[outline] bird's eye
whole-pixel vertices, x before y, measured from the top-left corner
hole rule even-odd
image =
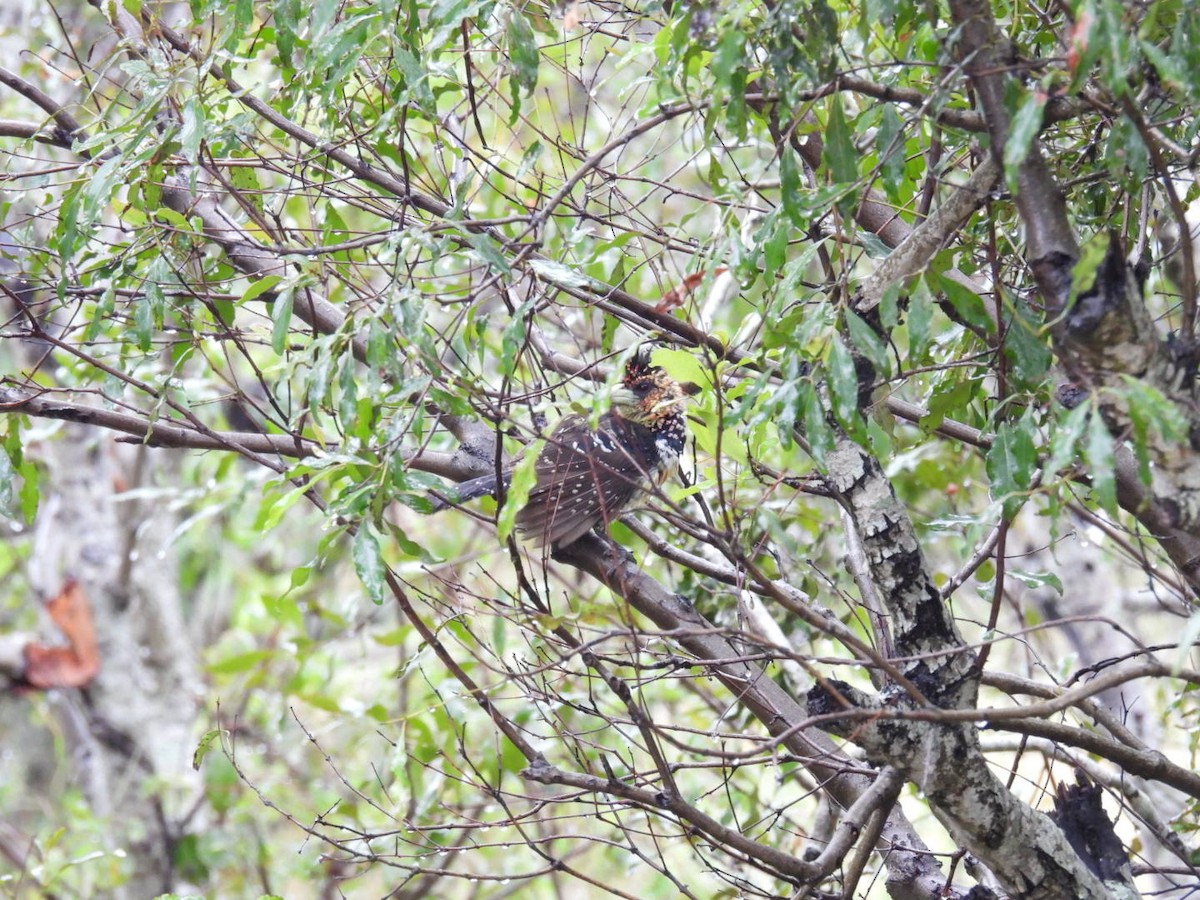
[[[638,381],[633,386],[633,390],[640,395],[644,395],[650,390],[651,386],[650,384],[644,381]]]

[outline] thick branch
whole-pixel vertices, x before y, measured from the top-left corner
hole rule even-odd
[[[32,102],[50,116],[56,124],[55,142],[69,147],[73,140],[81,135],[82,129],[77,120],[58,103],[34,85],[5,68],[0,67],[0,84],[6,85]]]
[[[191,427],[161,420],[152,420],[140,415],[126,413],[58,400],[47,394],[33,394],[9,388],[0,388],[0,412],[19,413],[33,417],[59,420],[94,426],[133,436],[141,443],[153,447],[247,451],[293,457],[311,456],[318,448],[312,441],[286,435],[273,435],[254,432],[199,432]]]
[[[978,856],[1013,895],[1038,900],[1105,900],[1110,896],[1102,882],[1082,863],[1053,821],[1018,800],[992,772],[979,746],[977,729],[965,725],[902,722],[868,716],[829,726],[836,733],[853,740],[874,760],[893,764],[919,785],[957,842]],[[883,709],[878,702],[842,682],[832,682],[810,690],[808,708],[813,715],[835,714],[847,701],[863,713]]]
[[[1156,749],[1135,750],[1092,730],[1065,725],[1034,718],[998,721],[994,726],[996,730],[1050,739],[1059,744],[1080,749],[1116,764],[1127,774],[1164,784],[1200,800],[1200,775],[1191,770],[1174,764]]]
[[[995,185],[1000,169],[995,159],[989,156],[975,170],[965,184],[957,188],[922,222],[906,234],[890,255],[880,262],[874,271],[861,285],[854,307],[860,312],[868,312],[880,303],[887,288],[922,271],[935,254],[951,243],[962,225],[987,199]]]
[[[1014,55],[1012,48],[997,27],[988,0],[950,0],[950,10],[958,31],[958,41],[954,49],[972,83],[987,122],[992,156],[1002,164],[1010,131],[1010,122],[1004,98]],[[1074,259],[1077,255],[1077,245],[1066,211],[1065,200],[1043,157],[1039,143],[1035,138],[1026,158],[1018,167],[1015,187],[1017,208],[1026,231],[1027,255],[1031,263],[1056,254]],[[1042,285],[1047,306],[1053,306],[1055,292]]]
[[[861,536],[872,578],[886,604],[898,656],[918,658],[904,672],[936,707],[952,709],[974,706],[976,683],[969,675],[975,656],[964,646],[923,557],[913,525],[877,461],[838,429],[835,434],[835,449],[827,455],[826,482]]]
[[[664,630],[678,633],[677,641],[700,660],[735,660],[743,655],[682,596],[670,593],[644,572],[632,556],[609,539],[591,534],[556,552],[555,559],[591,575]],[[797,756],[840,804],[851,808],[870,784],[870,779],[849,770],[851,763],[824,734],[802,726],[809,716],[803,707],[758,667],[750,664],[726,662],[712,672],[763,725]],[[887,855],[889,872],[888,885],[907,886],[906,896],[938,896],[946,883],[917,833],[897,809],[890,814],[884,831],[893,844]]]

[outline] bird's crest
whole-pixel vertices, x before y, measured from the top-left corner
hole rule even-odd
[[[651,361],[652,348],[643,346],[627,361],[622,383],[627,387],[655,372],[662,372],[661,367],[654,366]]]

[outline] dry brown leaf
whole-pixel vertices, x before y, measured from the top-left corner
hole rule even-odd
[[[710,275],[716,277],[728,271],[727,267],[719,266],[709,272],[705,270],[686,276],[683,282],[665,293],[655,307],[655,311],[659,313],[667,313],[682,306],[691,293]]]
[[[43,689],[73,687],[81,687],[89,683],[99,671],[99,655],[90,607],[86,595],[77,581],[71,580],[65,584],[60,593],[47,602],[46,607],[51,619],[67,639],[67,647],[51,647],[36,643],[29,643],[25,649],[25,679],[31,686]]]

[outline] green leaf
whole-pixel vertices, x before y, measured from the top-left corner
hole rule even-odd
[[[30,458],[24,458],[18,467],[18,472],[21,477],[21,486],[19,494],[21,515],[26,522],[34,522],[38,511],[40,499],[40,481],[41,471]]]
[[[835,92],[830,101],[830,109],[823,150],[823,158],[831,173],[834,183],[852,183],[858,181],[858,153],[855,147],[844,115],[841,95]]]
[[[886,346],[878,333],[865,321],[848,308],[844,312],[844,317],[850,338],[861,353],[870,361],[878,376],[887,377],[891,371],[891,360]]]
[[[895,108],[895,104],[883,104],[883,110],[876,137],[876,151],[880,161],[879,165],[884,187],[889,197],[894,200],[898,198],[905,170],[905,143],[902,136],[903,124]]]
[[[416,102],[425,113],[436,115],[436,102],[429,85],[429,73],[423,68],[419,59],[410,51],[401,47],[395,47],[393,53],[396,65],[402,77],[402,89],[396,98],[398,102],[404,103],[410,98]]]
[[[764,224],[764,230],[770,228],[769,235],[762,245],[764,278],[772,279],[786,261],[790,230],[786,220],[773,213]],[[785,209],[790,191],[793,197],[799,190],[798,174],[794,176],[795,182],[791,188],[783,187]],[[795,172],[795,164],[793,159],[790,164],[793,172]]]
[[[1146,146],[1137,128],[1132,121],[1124,116],[1114,121],[1103,146],[1103,160],[1107,168],[1111,179],[1103,182],[1108,185],[1117,184],[1141,184],[1146,177],[1149,170],[1150,161]]]
[[[277,293],[271,309],[272,325],[272,348],[276,354],[282,355],[287,345],[291,320],[293,309],[294,291],[293,287],[288,287]]]
[[[1091,0],[1085,0],[1077,5],[1073,18],[1075,23],[1069,35],[1070,47],[1077,59],[1068,92],[1074,95],[1093,75],[1093,67],[1105,43],[1102,24],[1098,26],[1095,5]]]
[[[352,556],[357,574],[369,597],[377,605],[382,605],[385,596],[384,563],[382,559],[379,542],[368,522],[361,522],[352,545]]]
[[[343,430],[348,433],[359,433],[356,424],[358,420],[358,391],[357,366],[352,357],[347,357],[344,361],[339,374],[337,387],[338,402],[337,406],[339,419]],[[363,426],[369,426],[369,420]]]
[[[1091,410],[1090,403],[1083,403],[1073,409],[1066,411],[1061,407],[1056,407],[1059,413],[1060,420],[1051,435],[1049,455],[1043,467],[1046,479],[1050,480],[1058,477],[1058,473],[1076,461],[1079,455],[1078,444],[1085,434]]]
[[[299,501],[304,498],[305,488],[294,487],[289,483],[285,485],[278,485],[264,492],[255,522],[255,528],[260,532],[270,531],[281,521],[284,514]]]
[[[467,231],[462,233],[466,240],[479,254],[481,258],[496,270],[506,275],[511,273],[511,267],[507,258],[494,238],[487,235]]]
[[[234,0],[233,8],[234,10],[234,34],[244,35],[251,25],[253,21],[254,0]]]
[[[331,713],[343,713],[342,705],[335,699],[325,694],[317,692],[306,691],[297,693],[298,699],[315,708]]]
[[[1143,485],[1149,485],[1152,479],[1151,468],[1152,444],[1179,444],[1186,441],[1188,432],[1187,420],[1179,409],[1155,387],[1139,378],[1123,375],[1121,393],[1132,424],[1132,447],[1138,462],[1139,479]]]
[[[536,87],[538,75],[538,67],[540,56],[534,32],[525,16],[513,9],[507,25],[506,32],[509,59],[512,65],[512,108],[510,123],[516,122],[520,108],[520,91],[530,96]]]
[[[881,296],[878,308],[880,324],[885,333],[889,333],[900,324],[900,307],[901,285],[897,282],[893,282],[885,287]]]
[[[290,593],[291,587],[288,592],[282,593],[271,591],[263,594],[261,600],[262,605],[269,616],[283,628],[295,634],[303,634],[305,630],[305,623],[304,612],[295,598]]]
[[[1010,190],[1016,192],[1019,169],[1025,162],[1041,128],[1045,106],[1048,98],[1039,88],[1025,94],[1012,120],[1012,124],[1004,150],[1003,158],[1005,177]]]
[[[276,46],[280,54],[280,59],[283,66],[289,69],[293,67],[292,55],[297,44],[299,27],[302,14],[300,0],[275,0],[272,4],[272,19],[275,25]]]
[[[564,264],[546,259],[535,258],[529,260],[527,264],[530,270],[545,280],[556,285],[569,288],[584,288],[593,284],[593,279],[581,272]]]
[[[193,230],[191,222],[184,216],[172,209],[164,206],[154,210],[154,218],[162,222],[171,228],[175,229],[183,233],[191,233]]]
[[[211,312],[215,321],[227,327],[233,324],[235,312],[234,304],[227,299],[219,296],[213,296],[211,299]]]
[[[240,780],[236,770],[225,754],[209,756],[207,763],[203,768],[205,797],[214,812],[221,816],[228,812],[236,802]]]
[[[1013,364],[1012,372],[1023,384],[1034,386],[1039,384],[1048,370],[1052,361],[1052,355],[1044,337],[1029,311],[1023,305],[1015,306],[1013,314],[1009,320],[1004,340],[1004,352]]]
[[[398,360],[391,332],[381,318],[373,318],[369,326],[365,365],[367,370],[369,391],[373,395],[382,388],[382,378],[385,373],[397,377],[401,375],[396,366]]]
[[[826,455],[834,449],[834,436],[827,420],[827,413],[815,388],[809,382],[799,386],[798,401],[803,414],[804,434],[809,446],[809,450],[817,466],[824,467]],[[791,427],[785,423],[779,423],[780,430]]]
[[[545,444],[545,439],[534,440],[527,448],[513,472],[510,483],[505,493],[503,505],[499,511],[497,522],[498,538],[502,543],[507,541],[514,529],[516,514],[525,504],[536,481],[536,468],[537,458]]]
[[[1032,485],[1034,472],[1037,466],[1037,453],[1032,437],[1031,413],[1027,413],[1021,420],[1003,422],[997,430],[986,458],[986,470],[991,482],[991,491],[994,498],[1003,501],[1004,515],[1010,519],[1017,512],[1026,499],[1026,494]]]
[[[515,775],[523,770],[529,761],[525,758],[519,748],[511,742],[506,740],[501,743],[501,757],[500,761],[502,771]]]
[[[1056,574],[1048,572],[1030,573],[1011,569],[1007,571],[1007,575],[1019,581],[1027,588],[1036,589],[1047,587],[1051,588],[1061,597],[1064,591],[1061,581]]]
[[[155,300],[162,298],[161,288],[153,282],[148,282],[143,296],[134,302],[133,333],[138,349],[145,353],[149,352],[153,344],[153,338],[155,327]]]
[[[1193,73],[1189,70],[1186,61],[1175,54],[1165,52],[1151,41],[1142,40],[1139,45],[1143,53],[1157,71],[1160,79],[1175,89],[1181,91],[1195,100],[1197,96],[1198,85]]]
[[[746,59],[745,46],[746,36],[739,28],[728,28],[722,33],[712,58],[711,71],[715,86],[719,94],[728,95],[732,88],[732,80],[734,72],[745,65]]]
[[[60,208],[53,247],[62,259],[72,259],[82,239],[82,233],[91,222],[85,221],[84,202],[80,188],[82,181],[77,183],[66,191]]]
[[[937,384],[928,402],[928,414],[922,417],[919,424],[924,431],[930,432],[939,427],[948,415],[960,419],[967,418],[967,408],[974,398],[978,387],[977,383],[961,372],[953,372]]]
[[[934,301],[925,279],[921,277],[916,283],[909,296],[906,321],[909,339],[909,364],[915,366],[923,364],[931,340],[931,326],[935,309]]]
[[[414,559],[419,559],[426,563],[431,564],[437,562],[428,549],[412,540],[403,529],[394,523],[388,522],[389,533],[401,551],[407,556]]]
[[[839,337],[833,336],[826,366],[829,378],[829,387],[832,411],[836,419],[857,440],[866,438],[865,428],[858,406],[858,379],[852,355]]]
[[[261,649],[233,655],[209,664],[208,671],[212,674],[238,674],[261,668],[263,663],[271,659],[276,651]]]
[[[1089,37],[1089,51],[1094,43],[1097,47],[1095,58],[1099,63],[1098,72],[1100,79],[1111,93],[1119,94],[1130,90],[1129,78],[1131,68],[1140,62],[1133,59],[1131,51],[1131,30],[1126,20],[1126,4],[1112,0],[1102,0],[1096,7],[1098,15]]]
[[[406,625],[380,633],[373,634],[371,639],[381,646],[393,647],[402,646],[411,637],[413,630],[412,626]]]
[[[934,288],[944,295],[960,317],[974,328],[983,333],[990,334],[995,332],[995,321],[983,300],[977,293],[961,283],[938,272],[934,277]]]
[[[1123,374],[1121,378],[1131,419],[1148,434],[1153,432],[1169,443],[1179,443],[1187,440],[1189,431],[1188,419],[1177,405],[1173,402],[1157,387],[1143,379]]]
[[[711,386],[713,374],[701,362],[694,352],[682,350],[658,349],[651,354],[653,363],[663,368],[673,379],[682,384],[690,383],[702,387]]]
[[[199,835],[192,833],[180,835],[175,841],[172,852],[172,863],[175,872],[180,879],[190,883],[205,883],[211,876],[211,871],[206,862],[204,849]],[[161,896],[156,900],[162,900]]]
[[[204,759],[214,746],[219,746],[221,737],[225,732],[221,729],[211,729],[204,734],[199,741],[193,755],[192,764],[194,770],[199,770]]]
[[[1109,514],[1116,515],[1118,511],[1115,482],[1115,453],[1114,442],[1103,419],[1098,412],[1093,411],[1088,424],[1088,433],[1085,454],[1092,482],[1092,488],[1098,502]]]
[[[205,114],[198,95],[193,94],[185,101],[182,112],[182,121],[179,138],[182,151],[185,158],[190,163],[195,164],[198,158],[201,144],[204,136]]]
[[[790,220],[797,225],[802,225],[801,181],[794,154],[790,146],[785,146],[781,149],[779,163],[781,198],[784,211]],[[785,229],[779,229],[784,241],[783,249],[786,249],[787,233]],[[770,266],[772,259],[768,256],[768,264],[773,271],[777,266]],[[768,253],[772,250],[779,252],[776,248],[768,248]],[[776,261],[782,265],[782,257]]]
[[[1108,253],[1111,241],[1110,235],[1105,231],[1096,234],[1086,242],[1080,250],[1080,254],[1072,269],[1072,280],[1066,309],[1070,310],[1078,298],[1093,288],[1096,280],[1096,274]]]
[[[160,207],[162,202],[162,192],[163,184],[167,182],[163,165],[155,164],[148,168],[146,180],[140,182],[140,193],[142,200],[142,210],[147,213]]]
[[[266,275],[252,282],[243,294],[241,299],[244,304],[251,301],[275,288],[282,280],[281,276],[275,275]]]
[[[515,373],[518,360],[526,345],[526,339],[528,324],[528,312],[532,301],[526,301],[513,315],[503,331],[501,339],[501,349],[498,362],[500,373],[506,377],[510,377]]]

